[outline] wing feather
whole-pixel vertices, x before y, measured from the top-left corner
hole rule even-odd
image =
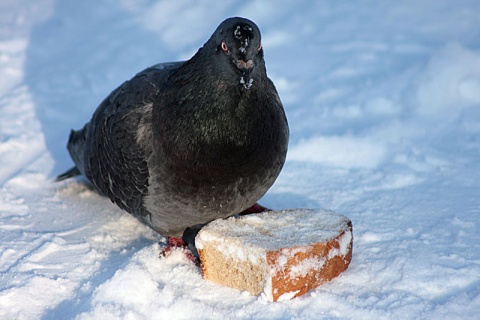
[[[143,199],[148,193],[149,176],[148,161],[152,149],[151,126],[151,116],[153,103],[157,97],[159,89],[172,71],[176,70],[183,62],[156,65],[141,72],[129,81],[125,82],[110,94],[98,107],[91,120],[82,130],[72,131],[68,146],[69,151],[79,171],[84,174],[97,189],[124,210],[142,216],[149,214],[143,203]],[[144,138],[138,139],[139,132],[143,133]]]

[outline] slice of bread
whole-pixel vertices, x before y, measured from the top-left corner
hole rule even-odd
[[[351,221],[345,216],[329,211],[309,209],[294,209],[292,210],[274,211],[216,220],[202,228],[196,238],[195,243],[199,253],[202,273],[205,279],[221,284],[247,291],[254,295],[261,295],[268,301],[286,300],[303,294],[325,282],[329,281],[347,269],[352,257],[353,238]]]

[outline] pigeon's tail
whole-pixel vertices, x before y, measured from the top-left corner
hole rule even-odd
[[[62,181],[67,179],[81,174],[80,170],[75,166],[62,174],[58,175],[55,180],[57,182]]]
[[[61,181],[79,175],[84,174],[83,170],[84,166],[83,156],[84,156],[85,133],[87,129],[88,124],[82,129],[77,131],[73,130],[71,132],[67,146],[69,152],[71,157],[75,164],[75,166],[64,173],[56,177],[55,181]]]

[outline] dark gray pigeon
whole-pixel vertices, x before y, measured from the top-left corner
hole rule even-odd
[[[158,64],[139,73],[112,92],[100,105],[89,122],[80,130],[71,132],[67,148],[76,166],[57,178],[61,180],[82,174],[103,194],[107,196],[121,208],[137,216],[162,235],[178,237],[189,227],[205,224],[215,219],[228,217],[240,213],[254,205],[274,183],[285,162],[289,133],[288,126],[283,107],[272,81],[267,77],[260,32],[256,24],[247,19],[235,17],[223,21],[202,48],[189,61]]]

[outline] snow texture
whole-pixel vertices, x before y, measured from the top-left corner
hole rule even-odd
[[[480,42],[480,2],[475,0],[337,1],[267,1],[39,0],[2,0],[0,10],[0,319],[409,319],[478,319],[480,308]],[[65,147],[70,128],[80,129],[106,95],[137,72],[156,63],[187,59],[203,44],[224,18],[237,15],[254,20],[262,30],[267,69],[284,103],[291,130],[290,152],[283,172],[260,203],[274,209],[301,208],[324,208],[344,214],[353,221],[355,242],[352,262],[345,273],[300,298],[274,303],[202,280],[199,269],[177,251],[165,259],[157,257],[166,240],[92,190],[82,179],[53,183],[52,178],[72,165]]]
[[[344,216],[334,212],[322,210],[306,209],[292,209],[288,210],[271,211],[262,213],[213,221],[202,229],[197,236],[195,242],[197,248],[202,249],[204,242],[214,241],[227,242],[234,241],[241,246],[258,247],[263,252],[270,251],[297,246],[307,246],[316,243],[330,241],[347,229],[349,220]],[[248,257],[237,257],[243,261]],[[225,251],[229,251],[228,247]]]

